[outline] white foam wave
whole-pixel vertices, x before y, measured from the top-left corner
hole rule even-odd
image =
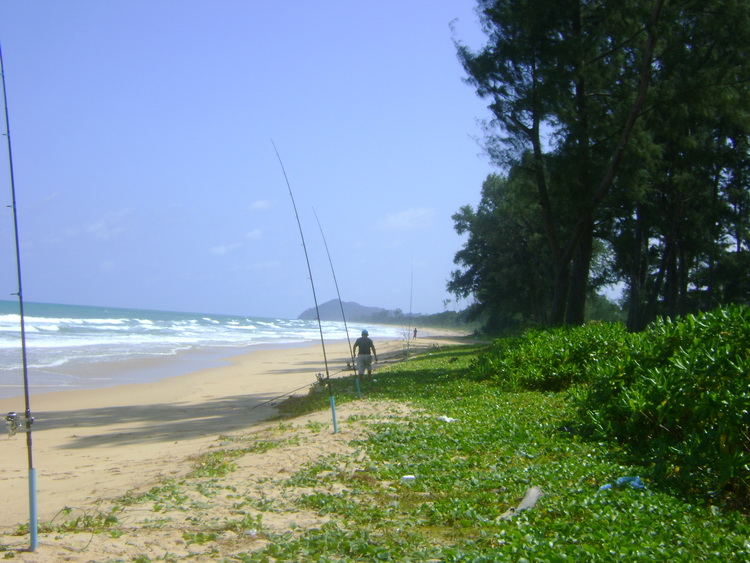
[[[235,348],[261,344],[267,345],[318,341],[320,337],[320,329],[317,322],[294,319],[261,319],[241,316],[197,315],[145,312],[117,315],[117,310],[56,306],[50,314],[40,314],[35,311],[24,319],[28,365],[43,386],[56,385],[55,381],[61,377],[55,370],[64,366],[162,356],[172,356],[185,350]],[[15,388],[13,380],[20,368],[20,317],[9,306],[0,315],[0,388],[7,385]],[[348,337],[343,323],[326,321],[322,323],[325,340],[343,340]],[[375,338],[401,338],[401,331],[396,327],[368,327]],[[359,335],[359,328],[355,331],[350,328],[349,335],[352,340]]]

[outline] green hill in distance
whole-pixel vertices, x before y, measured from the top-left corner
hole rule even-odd
[[[343,302],[344,313],[347,321],[372,321],[374,317],[387,317],[388,310],[381,308],[364,306],[354,302]],[[332,321],[343,321],[341,306],[338,299],[334,299],[319,305],[318,308],[321,320]],[[317,320],[315,306],[302,312],[298,317],[299,320]]]

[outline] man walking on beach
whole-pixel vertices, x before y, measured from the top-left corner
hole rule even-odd
[[[363,376],[366,368],[368,375],[372,375],[372,366],[373,358],[377,363],[377,356],[375,346],[372,340],[369,338],[367,330],[362,330],[361,337],[356,340],[353,347],[353,351],[356,355],[358,350],[359,352],[356,358],[356,363],[358,375]]]

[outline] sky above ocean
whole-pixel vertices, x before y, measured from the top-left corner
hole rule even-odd
[[[343,301],[426,314],[443,311],[450,296],[444,289],[463,239],[455,233],[451,217],[462,205],[478,203],[482,181],[493,171],[477,140],[483,133],[477,121],[489,117],[486,105],[464,81],[453,40],[478,48],[484,41],[472,0],[386,0],[375,2],[340,0],[266,2],[251,0],[36,0],[32,2],[0,2],[0,42],[3,51],[18,206],[25,298],[31,301],[183,311],[187,310],[291,318],[313,305],[304,254],[290,198],[271,140],[278,146],[296,200],[320,303],[337,297],[329,263],[315,214],[320,218]],[[16,291],[10,212],[0,216],[0,299]],[[10,200],[5,146],[0,146],[0,206],[6,210]]]

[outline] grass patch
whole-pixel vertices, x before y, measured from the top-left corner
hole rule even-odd
[[[633,456],[633,450],[603,436],[595,439],[580,434],[580,407],[567,391],[556,390],[585,383],[585,375],[576,371],[589,362],[603,363],[615,351],[619,330],[607,328],[603,335],[588,327],[589,335],[558,333],[555,341],[573,343],[573,353],[542,348],[537,355],[554,373],[535,367],[525,376],[515,375],[510,391],[507,376],[477,372],[477,366],[490,370],[482,356],[488,347],[443,348],[382,369],[361,384],[366,399],[405,401],[420,408],[420,414],[406,419],[370,423],[371,435],[352,444],[368,453],[365,467],[353,473],[334,469],[333,459],[319,461],[299,472],[290,482],[319,489],[297,500],[299,506],[332,518],[325,526],[299,534],[270,537],[271,543],[259,552],[246,554],[245,561],[302,560],[496,561],[501,559],[550,561],[639,560],[645,561],[750,560],[750,529],[745,514],[712,506],[699,496],[678,495],[652,474],[650,463]],[[314,392],[295,400],[291,412],[328,408],[328,395]],[[533,485],[545,492],[535,507],[503,519]],[[336,403],[355,399],[347,381],[335,381]],[[520,342],[529,350],[544,340],[540,334]],[[635,487],[622,477],[640,477],[643,487]],[[513,351],[517,369],[523,369],[522,355]],[[533,390],[521,390],[517,384],[525,379]]]

